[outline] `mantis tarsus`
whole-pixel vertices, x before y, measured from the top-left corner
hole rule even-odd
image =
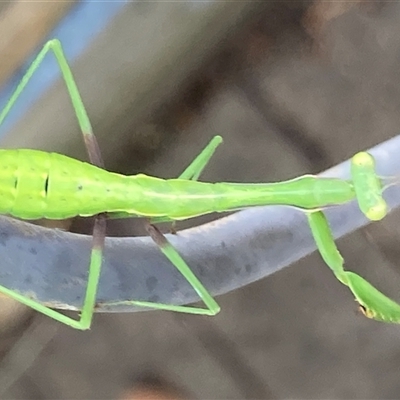
[[[320,178],[308,175],[284,182],[267,184],[207,183],[197,181],[222,139],[217,135],[177,179],[165,180],[144,175],[124,176],[106,171],[85,108],[59,41],[54,39],[47,42],[31,65],[0,115],[1,124],[33,74],[49,51],[53,52],[60,68],[76,114],[91,164],[85,163],[59,154],[30,150],[0,150],[0,213],[12,215],[24,219],[46,218],[59,219],[75,216],[95,216],[91,257],[88,274],[88,281],[81,314],[78,321],[1,285],[0,292],[58,321],[77,329],[85,330],[90,327],[96,304],[97,288],[100,276],[107,218],[146,217],[148,233],[163,253],[187,280],[203,301],[206,308],[172,305],[132,300],[123,303],[158,309],[195,314],[214,315],[220,311],[219,306],[182,258],[153,223],[181,220],[212,212],[230,211],[253,206],[278,204],[300,208],[306,213],[313,236],[322,257],[339,281],[349,287],[367,317],[386,322],[400,322],[400,305],[389,299],[358,275],[344,269],[344,263],[333,239],[329,225],[322,209],[355,200],[364,214],[371,220],[380,220],[387,214],[387,207],[382,195],[385,183],[376,175],[374,158],[363,151],[352,158],[352,181],[335,178]]]

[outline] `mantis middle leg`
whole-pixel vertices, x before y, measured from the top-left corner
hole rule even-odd
[[[207,308],[203,308],[187,306],[181,306],[141,301],[127,301],[107,303],[114,305],[134,305],[163,310],[194,314],[207,315],[211,316],[216,314],[220,311],[220,307],[180,255],[158,228],[153,223],[167,222],[171,219],[161,218],[157,218],[146,222],[146,227],[150,236],[164,254],[186,279],[203,301]],[[222,141],[221,136],[215,136],[203,150],[190,164],[182,173],[178,178],[193,180],[197,180],[218,146]],[[110,218],[122,218],[131,217],[131,215],[124,213],[112,213]]]

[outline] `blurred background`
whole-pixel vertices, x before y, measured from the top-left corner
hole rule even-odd
[[[45,41],[56,36],[61,40],[89,114],[108,169],[129,174],[141,172],[167,178],[177,176],[215,134],[223,135],[224,141],[201,178],[208,181],[266,182],[291,178],[304,173],[316,173],[397,134],[400,124],[400,3],[372,1],[220,2],[35,2],[17,1],[0,4],[0,106],[4,105],[25,70]],[[397,398],[400,394],[400,327],[373,322],[360,316],[351,294],[336,281],[317,253],[269,278],[219,298],[223,311],[213,319],[162,312],[150,312],[116,315],[96,315],[90,332],[80,332],[63,326],[6,299],[0,305],[0,399],[105,399],[132,398],[131,388],[146,387],[169,388],[167,398],[234,399],[311,398]],[[55,63],[48,57],[0,130],[1,146],[33,148],[56,151],[87,161],[76,119]],[[399,212],[338,242],[349,267],[362,273],[384,291],[399,299]],[[108,231],[109,236],[144,235],[143,225],[137,221],[111,222]],[[90,234],[92,221],[77,219],[56,226]]]

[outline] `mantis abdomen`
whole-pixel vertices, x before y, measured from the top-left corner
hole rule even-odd
[[[103,209],[112,196],[116,197],[118,194],[114,186],[112,192],[109,188],[116,179],[113,174],[86,163],[81,162],[59,154],[32,150],[0,150],[0,213],[12,215],[24,219],[35,219],[40,218],[61,219],[79,215],[94,215],[99,207]]]
[[[313,209],[333,204],[345,203],[355,197],[353,185],[349,182],[333,178],[322,179],[311,176],[306,176],[285,182],[265,184],[208,183],[179,179],[171,179],[165,180],[144,175],[126,176],[106,171],[93,165],[73,159],[63,155],[33,150],[0,150],[0,213],[8,214],[25,219],[47,218],[52,219],[61,219],[76,216],[88,216],[103,212],[124,212],[146,217],[167,217],[173,219],[183,219],[212,212],[234,210],[251,206],[273,204],[291,205],[306,209]]]

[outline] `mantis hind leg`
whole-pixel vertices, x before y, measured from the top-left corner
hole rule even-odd
[[[47,42],[37,56],[30,66],[5,107],[0,114],[0,125],[8,114],[17,99],[46,55],[52,51],[60,68],[64,80],[84,138],[85,145],[89,155],[90,161],[97,166],[103,166],[102,160],[97,142],[93,134],[91,125],[81,97],[73,77],[72,73],[62,49],[61,44],[56,38]],[[98,284],[101,270],[102,258],[105,236],[106,224],[104,215],[96,216],[93,233],[93,243],[91,253],[88,277],[88,281],[81,313],[79,320],[75,320],[32,299],[7,288],[0,286],[0,292],[5,294],[26,305],[58,321],[77,329],[84,330],[90,328],[94,310]]]
[[[104,168],[104,164],[99,147],[83,102],[69,66],[66,59],[59,41],[54,39],[53,41],[48,42],[55,55],[59,65],[71,99],[83,137],[85,146],[91,163],[99,167]],[[103,212],[95,217],[92,238],[92,246],[87,285],[81,315],[78,324],[78,329],[89,329],[93,316],[101,270],[104,245],[106,233],[106,216]]]

